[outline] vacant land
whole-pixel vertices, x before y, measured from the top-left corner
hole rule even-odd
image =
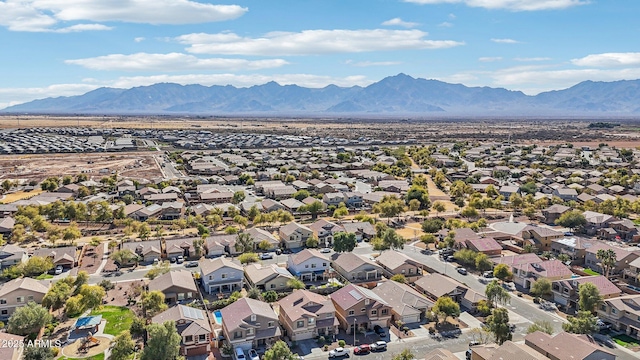
[[[37,195],[45,191],[43,190],[37,189],[39,190],[28,191],[30,192],[20,191],[4,195],[0,200],[3,203],[10,203],[29,198]],[[2,178],[7,177],[0,174],[0,178]]]

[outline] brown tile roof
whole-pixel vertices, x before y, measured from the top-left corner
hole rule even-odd
[[[256,263],[257,264],[253,264],[247,265],[244,269],[246,276],[253,284],[258,284],[280,276],[292,279],[293,275],[286,269],[278,266],[277,264],[264,265]]]
[[[370,260],[358,255],[351,253],[341,253],[334,257],[333,263],[343,269],[344,271],[349,272],[356,269],[361,266],[367,264],[371,265],[379,269],[379,265]]]
[[[516,344],[511,341],[507,341],[499,346],[495,344],[480,346],[476,346],[472,347],[472,351],[478,355],[481,359],[488,360],[543,360],[550,359],[545,356],[528,347],[528,346]]]
[[[328,297],[311,292],[307,290],[294,290],[294,292],[277,302],[280,308],[280,310],[287,314],[291,321],[295,321],[305,316],[310,317],[314,317],[318,314],[335,313],[335,307],[331,299]]]
[[[514,268],[537,274],[543,277],[569,277],[574,274],[570,269],[559,260],[554,259],[552,260],[543,261],[532,263],[515,265]]]
[[[467,245],[471,247],[480,252],[498,251],[502,250],[502,246],[494,239],[489,237],[484,238],[472,239],[467,240]]]
[[[431,308],[434,303],[423,295],[406,284],[402,284],[394,281],[386,281],[371,290],[385,301],[392,307],[394,311],[402,316],[410,314],[419,314],[422,310]]]
[[[206,259],[200,262],[200,267],[202,274],[206,275],[211,273],[223,267],[229,267],[243,272],[243,268],[240,264],[236,263],[225,257],[220,257],[213,259]]]
[[[253,314],[273,320],[277,322],[278,321],[278,317],[269,304],[258,300],[247,298],[242,298],[222,309],[221,312],[223,323],[229,333],[233,333],[237,329],[245,329],[256,326],[250,322],[250,316]]]
[[[155,324],[160,324],[166,321],[174,321],[176,325],[179,334],[183,336],[190,335],[206,334],[212,332],[211,326],[209,320],[205,311],[195,308],[183,305],[176,305],[161,313],[155,316],[150,320]]]
[[[164,291],[173,286],[180,287],[189,290],[193,292],[197,292],[198,290],[193,279],[193,276],[191,272],[183,269],[171,271],[151,280],[149,284],[149,290],[152,291],[156,290],[164,292]]]
[[[48,292],[49,288],[49,282],[44,282],[30,278],[26,277],[24,278],[18,278],[7,282],[3,284],[0,288],[0,297],[3,297],[18,289],[22,289],[40,293],[44,295]]]
[[[541,260],[536,254],[530,253],[526,253],[528,254],[523,254],[507,256],[491,258],[492,261],[497,264],[503,263],[508,265],[513,266],[521,264],[527,264],[535,262],[540,262]]]
[[[396,269],[406,263],[411,263],[416,264],[416,261],[410,258],[406,255],[397,251],[393,250],[388,250],[383,252],[376,258],[376,262],[389,269]]]
[[[436,297],[439,297],[450,293],[458,289],[462,289],[465,287],[460,283],[444,275],[437,273],[430,273],[420,278],[414,282],[415,286],[416,286],[433,295]]]
[[[424,360],[458,360],[458,356],[457,358],[450,350],[446,349],[434,349],[425,355]]]
[[[350,308],[365,298],[375,301],[382,305],[389,305],[384,300],[371,290],[356,285],[350,284],[331,294],[330,296],[334,303],[339,307],[343,309],[348,309]]]
[[[0,346],[0,359],[7,360],[18,360],[23,349],[19,346],[10,346],[16,344],[21,344],[25,337],[11,334],[7,333],[0,333],[0,343],[6,346]]]
[[[305,249],[297,253],[288,255],[290,260],[292,264],[298,265],[309,259],[316,257],[329,262],[329,259],[317,249]]]
[[[584,359],[599,351],[612,356],[613,354],[589,340],[577,335],[561,332],[553,337],[540,331],[525,335],[525,344],[542,350],[544,353],[549,354],[555,359],[562,360],[571,360]]]
[[[619,288],[604,276],[600,275],[594,276],[588,276],[577,278],[561,280],[555,281],[564,285],[564,286],[573,288],[577,291],[580,284],[587,283],[591,283],[598,288],[600,295],[605,296],[610,296],[616,294],[621,294],[622,292]]]

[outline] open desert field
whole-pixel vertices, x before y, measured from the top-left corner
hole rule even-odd
[[[49,176],[74,175],[85,172],[91,179],[92,176],[97,178],[109,175],[115,171],[122,177],[130,177],[151,179],[163,176],[154,158],[155,152],[129,152],[127,153],[41,154],[27,155],[6,155],[0,156],[0,179],[11,179],[16,178],[41,180]]]

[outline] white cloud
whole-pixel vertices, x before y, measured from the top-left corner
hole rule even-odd
[[[146,38],[144,37],[135,37],[134,40],[134,42],[139,43],[146,40]]]
[[[111,30],[114,28],[100,24],[78,24],[71,26],[54,30],[54,32],[63,33],[77,32],[88,31],[102,31]]]
[[[398,61],[380,61],[376,62],[372,61],[365,61],[355,62],[351,60],[349,60],[345,63],[352,66],[361,67],[382,66],[390,66],[402,64],[402,62]]]
[[[449,22],[445,22],[447,21],[443,22],[437,25],[440,27],[453,27],[453,24]]]
[[[553,60],[551,58],[547,57],[528,57],[530,58],[525,57],[523,58],[520,57],[512,59],[519,62],[537,62]]]
[[[13,31],[48,32],[64,32],[81,31],[82,27],[72,28],[68,31],[55,27],[62,22],[87,20],[97,22],[112,21],[157,24],[182,24],[201,23],[234,19],[246,13],[249,9],[235,5],[216,5],[187,0],[128,0],[108,1],[68,0],[6,0],[0,2],[0,26],[4,26]],[[83,30],[97,30],[94,28],[88,27]]]
[[[411,28],[420,25],[419,23],[414,22],[410,22],[404,21],[400,18],[394,18],[383,22],[381,25],[386,26],[399,26],[407,28]]]
[[[290,55],[303,55],[337,53],[353,53],[373,51],[403,50],[414,49],[440,49],[464,45],[463,42],[448,40],[426,40],[427,33],[419,30],[399,30],[374,29],[370,30],[307,30],[300,32],[271,32],[259,38],[242,37],[234,33],[219,33],[215,34],[197,33],[184,35],[176,38],[181,43],[190,45],[186,50],[193,53],[281,56]]]
[[[546,10],[563,9],[575,6],[588,4],[589,0],[402,0],[405,2],[423,5],[428,4],[439,4],[444,3],[455,4],[459,3],[464,4],[470,7],[479,7],[489,9],[504,9],[516,11],[529,11]]]
[[[632,66],[640,66],[640,52],[629,52],[627,53],[611,53],[593,54],[582,58],[570,60],[574,65],[586,67],[609,67]]]
[[[478,61],[483,62],[495,62],[500,61],[504,58],[500,57],[482,57],[478,58]]]
[[[513,39],[505,38],[499,39],[501,38],[492,38],[491,41],[496,43],[509,44],[516,44],[521,43],[518,41]]]
[[[451,13],[447,16],[451,19],[456,19],[457,16],[455,14]]]
[[[159,54],[137,53],[132,55],[116,54],[82,59],[66,60],[65,63],[83,66],[83,67],[95,70],[136,71],[174,71],[197,70],[253,70],[280,67],[288,64],[286,60],[278,59],[255,60],[215,58],[202,59],[191,55],[177,53]]]

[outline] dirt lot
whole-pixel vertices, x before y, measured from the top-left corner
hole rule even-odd
[[[0,178],[16,178],[41,180],[50,176],[75,175],[81,173],[86,173],[88,177],[97,180],[104,176],[110,175],[114,170],[121,177],[143,178],[150,179],[163,176],[154,158],[155,152],[124,152],[112,154],[97,153],[85,154],[45,154],[23,155],[6,155],[0,156]]]

